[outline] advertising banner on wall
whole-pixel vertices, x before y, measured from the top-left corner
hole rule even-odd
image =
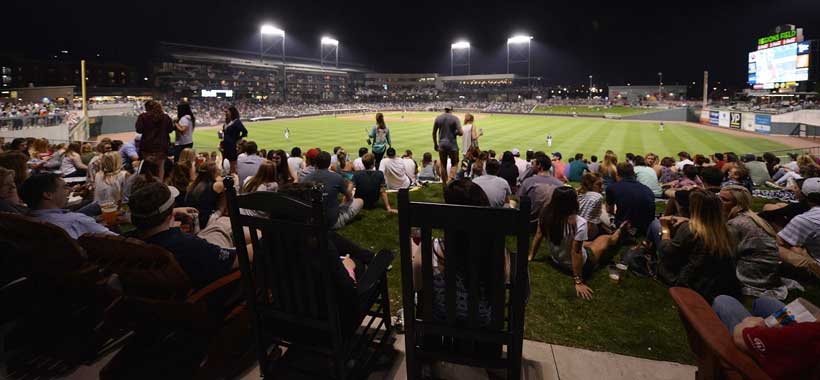
[[[755,114],[755,132],[760,133],[769,134],[771,130],[771,115],[767,115]]]
[[[709,124],[710,122],[710,113],[708,109],[703,109],[701,110],[700,119],[700,123],[703,124]]]
[[[755,114],[751,113],[744,113],[742,114],[741,123],[742,129],[745,131],[754,131],[755,129],[754,120],[755,122]]]
[[[730,118],[729,125],[731,128],[740,129],[741,127],[742,114],[739,112],[730,112]]]
[[[728,111],[719,111],[719,118],[718,125],[722,127],[729,127],[730,123],[730,115]]]
[[[709,114],[709,124],[714,125],[718,125],[719,121],[719,112],[717,111],[710,111]]]

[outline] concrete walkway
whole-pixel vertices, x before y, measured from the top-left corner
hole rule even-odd
[[[586,380],[590,379],[615,380],[694,380],[696,367],[676,363],[657,361],[603,352],[598,352],[525,340],[524,345],[523,378],[527,380]],[[436,379],[464,379],[487,380],[504,379],[505,373],[495,371],[489,373],[482,369],[445,363],[436,365],[434,373]],[[399,353],[391,370],[372,374],[368,380],[406,380],[406,369],[404,357],[404,335],[397,335],[394,347]],[[74,373],[64,378],[72,380],[96,380],[100,369],[111,359],[113,353],[89,366],[81,366]],[[240,377],[241,380],[257,380],[261,379],[257,365]]]

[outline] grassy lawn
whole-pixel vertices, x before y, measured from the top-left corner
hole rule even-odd
[[[660,109],[622,106],[593,106],[581,105],[577,106],[559,105],[554,106],[544,105],[538,105],[533,111],[533,113],[567,114],[577,113],[579,115],[610,115],[627,116],[640,114],[658,111]]]
[[[675,309],[664,286],[653,280],[628,276],[618,284],[611,283],[604,270],[594,274],[589,283],[595,292],[593,301],[584,301],[576,298],[571,279],[553,268],[543,260],[546,252],[542,251],[530,265],[532,293],[528,307],[525,333],[528,339],[649,358],[691,363],[693,359]],[[480,142],[481,149],[494,149],[499,153],[514,148],[563,152],[565,158],[577,152],[602,157],[605,150],[612,149],[621,157],[628,152],[639,154],[653,152],[663,156],[672,156],[681,150],[707,154],[720,151],[757,152],[787,148],[764,137],[739,137],[673,123],[668,124],[664,133],[658,132],[655,124],[603,119],[586,119],[554,118],[535,115],[497,115],[477,114],[476,126],[485,130]],[[366,133],[374,123],[372,114],[276,120],[248,124],[249,139],[256,141],[261,149],[282,149],[319,147],[327,151],[339,145],[352,154],[365,145]],[[412,149],[419,161],[423,153],[432,151],[432,131],[433,113],[388,113],[384,116],[391,131],[393,146],[400,152]],[[376,250],[384,248],[398,251],[398,217],[379,210],[364,211],[357,221],[342,230],[342,234],[362,245]],[[197,150],[215,150],[217,143],[216,130],[200,129],[194,133]],[[400,270],[397,262],[389,276],[393,312],[401,306]],[[414,200],[440,202],[443,198],[440,184],[410,193]],[[820,305],[820,290],[814,287],[803,296]],[[553,135],[554,143],[551,149],[546,148],[545,138],[548,133]],[[644,109],[616,108],[621,112],[644,112]],[[286,140],[283,133],[286,127],[290,130],[290,139]],[[391,205],[397,206],[395,194],[391,196]]]
[[[684,331],[675,308],[664,285],[654,280],[629,274],[617,285],[609,280],[605,270],[599,270],[590,279],[589,284],[595,292],[592,301],[585,301],[577,298],[570,277],[557,271],[545,261],[546,250],[544,247],[530,266],[532,294],[527,309],[525,335],[527,339],[600,351],[606,351],[652,359],[692,363],[694,358],[690,351]],[[342,230],[341,234],[365,246],[376,250],[384,248],[398,251],[398,216],[388,214],[381,209],[364,211],[355,222]],[[393,313],[401,307],[401,273],[397,257],[393,270],[388,274]],[[441,185],[432,185],[419,191],[411,192],[411,198],[416,201],[443,202]],[[789,299],[801,296],[820,305],[820,289],[816,284],[807,286],[807,292],[792,291]],[[755,207],[760,208],[766,201],[757,199]],[[394,193],[390,197],[391,205],[396,205],[396,197]]]
[[[694,153],[710,154],[714,152],[733,151],[739,153],[758,152],[788,148],[764,137],[740,137],[692,127],[682,124],[668,123],[664,132],[658,132],[656,124],[605,119],[566,118],[525,115],[477,114],[475,125],[485,131],[479,142],[482,149],[494,149],[499,153],[516,148],[523,152],[527,149],[563,152],[565,158],[578,152],[583,153],[588,157],[594,154],[601,158],[606,150],[611,149],[621,157],[628,152],[639,154],[653,152],[662,156],[673,156],[682,150]],[[340,145],[354,156],[360,147],[366,147],[367,133],[374,124],[372,114],[358,115],[333,116],[297,119],[286,119],[246,124],[249,130],[248,139],[256,141],[260,149],[282,149],[288,151],[296,145],[304,151],[313,146],[328,150]],[[391,132],[393,147],[399,152],[409,149],[413,151],[416,159],[420,160],[424,152],[433,152],[431,135],[434,113],[386,113],[385,118]],[[194,140],[197,149],[214,150],[218,143],[216,131],[212,129],[195,130]],[[553,135],[553,146],[549,149],[546,144],[547,134]],[[290,130],[290,138],[286,141],[284,134],[285,127]]]

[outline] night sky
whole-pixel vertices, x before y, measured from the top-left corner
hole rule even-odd
[[[103,60],[148,66],[159,40],[255,51],[259,49],[259,26],[267,21],[287,30],[287,55],[319,57],[319,36],[327,34],[341,40],[341,60],[358,62],[382,72],[436,72],[449,75],[449,44],[462,37],[472,42],[472,73],[505,73],[505,39],[516,32],[533,35],[533,74],[544,77],[546,83],[564,84],[587,83],[590,73],[598,84],[655,84],[660,70],[666,84],[700,82],[704,68],[709,70],[712,80],[737,85],[745,83],[747,52],[756,49],[755,41],[777,25],[791,23],[803,28],[807,39],[820,39],[820,0],[680,1],[564,1],[557,3],[506,0],[489,2],[445,1],[277,1],[245,0],[223,1],[79,1],[43,2],[13,0],[5,6],[3,50],[41,59],[67,49],[71,58],[102,56]]]

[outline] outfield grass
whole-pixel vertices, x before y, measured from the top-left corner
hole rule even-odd
[[[554,269],[544,261],[546,250],[545,246],[530,265],[532,292],[527,309],[525,332],[527,339],[655,359],[692,363],[693,359],[675,309],[664,286],[653,280],[629,275],[618,284],[611,283],[604,271],[597,271],[588,282],[595,292],[593,300],[586,301],[576,298],[570,278]],[[708,153],[719,151],[751,152],[782,149],[783,145],[760,138],[743,138],[676,124],[668,125],[665,132],[659,133],[653,123],[506,115],[478,115],[477,125],[486,131],[481,141],[482,148],[500,151],[515,148],[545,150],[544,136],[550,132],[556,140],[552,151],[560,150],[567,156],[578,151],[601,156],[605,150],[612,149],[622,157],[626,152],[645,153],[651,151],[661,155],[672,155],[680,150]],[[371,115],[293,119],[249,124],[249,138],[256,141],[261,148],[290,150],[292,146],[330,148],[339,144],[352,152],[365,145],[365,129],[372,125]],[[340,233],[363,246],[376,250],[385,248],[398,251],[398,217],[378,209],[365,211]],[[429,113],[408,113],[403,120],[397,112],[385,115],[397,149],[412,149],[419,160],[422,152],[431,151],[431,126],[434,115]],[[389,276],[392,308],[394,312],[401,307],[400,267],[397,259]],[[412,200],[442,202],[442,185],[433,185],[411,193]],[[201,129],[195,133],[197,149],[210,150],[217,145],[216,130]],[[792,292],[791,297],[802,296],[820,305],[820,290],[810,285],[806,293]],[[286,141],[282,133],[285,128],[290,128],[291,138]],[[393,206],[398,204],[394,193],[389,197]],[[765,201],[757,200],[755,206],[758,210]]]
[[[540,105],[535,107],[532,113],[566,114],[571,114],[576,113],[579,115],[608,115],[627,116],[648,113],[658,111],[660,109],[650,108],[632,107],[615,105],[607,107],[603,106],[594,106],[580,105],[576,106],[562,105],[557,105],[553,106],[547,105]]]
[[[588,156],[595,154],[602,158],[605,151],[611,149],[621,157],[628,152],[639,154],[653,152],[662,156],[675,156],[680,150],[706,154],[729,151],[741,153],[783,149],[788,147],[762,137],[740,137],[674,123],[667,124],[664,132],[658,132],[655,123],[601,119],[549,117],[533,115],[499,115],[478,114],[475,124],[485,132],[479,143],[482,149],[494,149],[499,153],[515,148],[562,152],[565,157],[580,152]],[[276,120],[264,122],[248,123],[249,139],[256,141],[260,149],[282,149],[289,152],[292,147],[299,146],[305,151],[312,146],[327,150],[335,146],[341,146],[354,155],[358,148],[366,146],[366,133],[374,123],[372,114]],[[401,113],[386,113],[385,118],[391,132],[393,146],[400,152],[410,148],[418,161],[424,152],[432,152],[432,123],[435,113],[407,113],[402,120]],[[216,131],[212,129],[200,129],[195,132],[194,140],[198,149],[214,149],[218,142]],[[548,133],[553,136],[553,146],[548,150],[545,139]],[[286,127],[290,130],[290,139],[286,140],[283,133]]]

